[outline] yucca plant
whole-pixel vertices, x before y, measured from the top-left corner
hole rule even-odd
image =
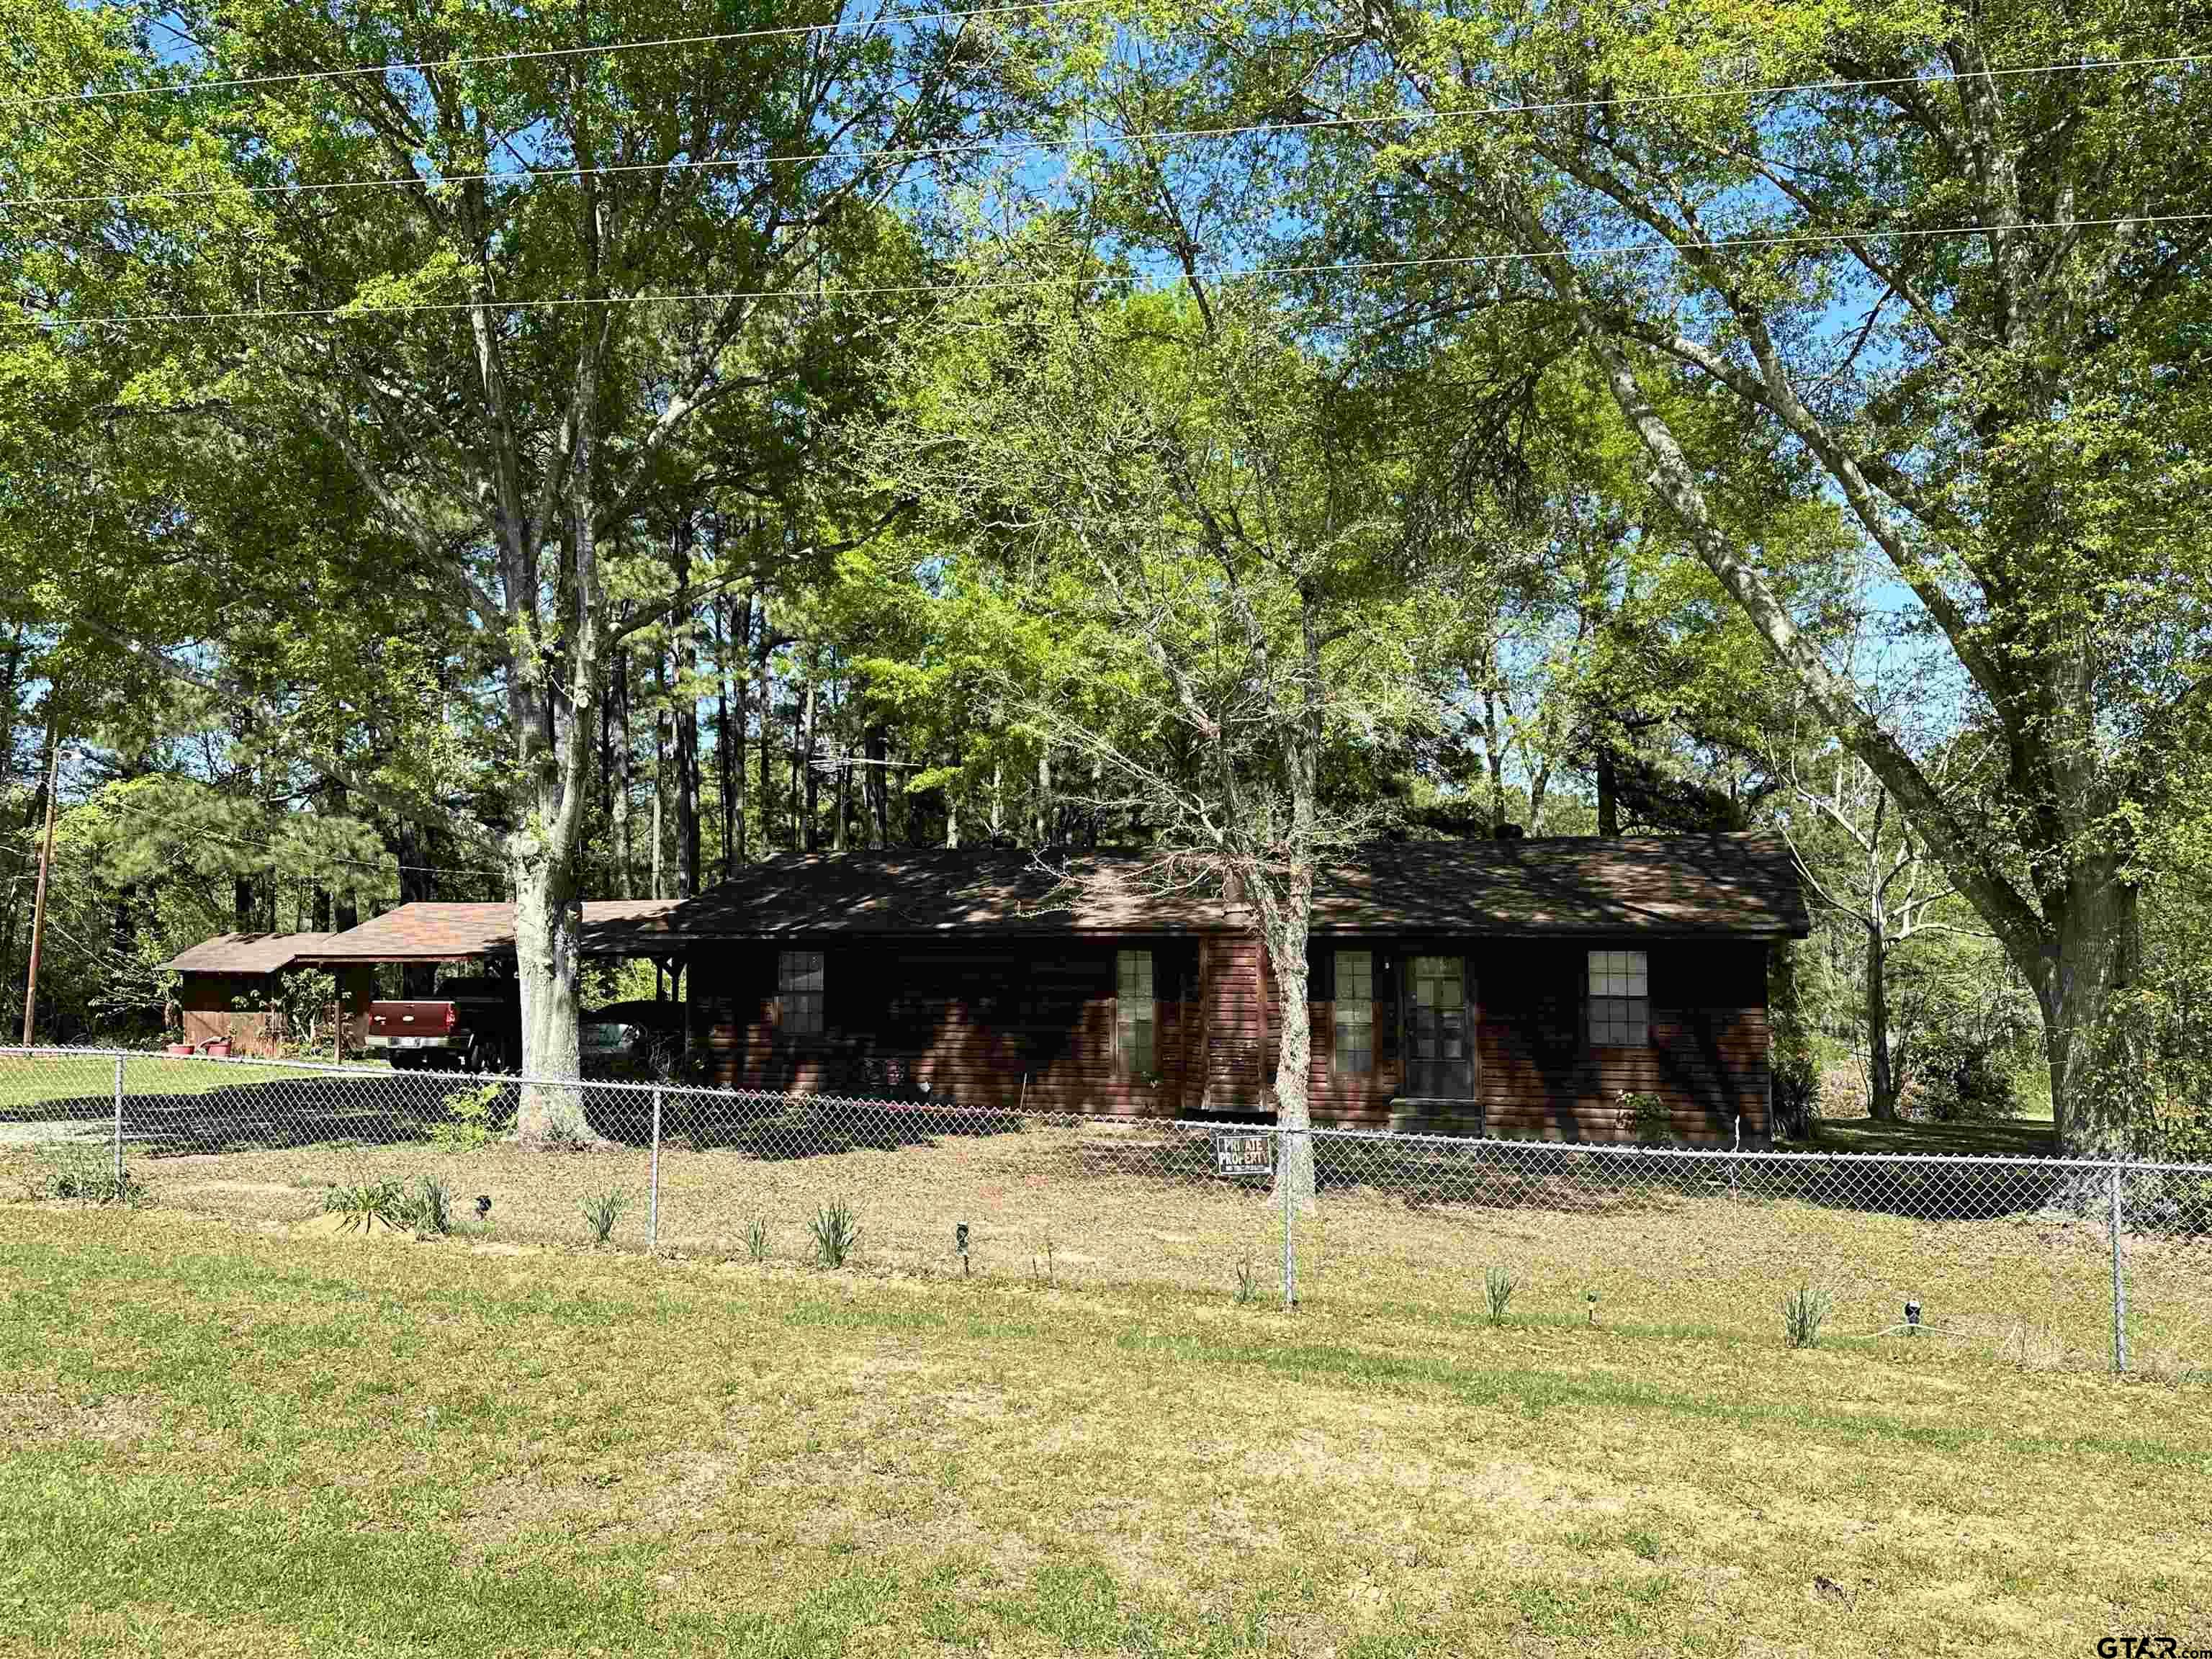
[[[1791,1349],[1808,1349],[1817,1346],[1820,1331],[1830,1311],[1832,1300],[1828,1291],[1802,1284],[1784,1297],[1783,1305],[1788,1345]]]
[[[746,1236],[748,1252],[750,1261],[757,1264],[766,1261],[769,1253],[769,1236],[768,1225],[763,1217],[755,1216],[749,1224]]]
[[[622,1215],[632,1206],[633,1198],[626,1188],[617,1187],[609,1188],[592,1197],[583,1200],[580,1206],[593,1245],[605,1245]]]
[[[446,1236],[452,1231],[451,1195],[445,1184],[431,1176],[420,1176],[415,1191],[404,1200],[403,1220],[418,1234],[428,1236]]]
[[[114,1169],[106,1152],[80,1147],[65,1147],[52,1156],[52,1174],[32,1184],[33,1197],[46,1195],[97,1205],[117,1204],[133,1207],[145,1200],[147,1188],[128,1168]]]
[[[367,1231],[380,1224],[394,1229],[403,1224],[402,1211],[406,1207],[406,1195],[400,1183],[393,1180],[341,1186],[333,1185],[325,1192],[323,1212],[341,1217],[340,1226],[346,1231]]]
[[[1247,1305],[1253,1301],[1257,1292],[1256,1268],[1253,1258],[1248,1254],[1237,1265],[1235,1298],[1237,1306]]]
[[[842,1197],[818,1208],[811,1225],[817,1261],[823,1268],[841,1268],[857,1249],[862,1233],[855,1213]]]
[[[1486,1295],[1490,1322],[1494,1324],[1502,1322],[1505,1318],[1510,1303],[1517,1285],[1517,1280],[1510,1270],[1502,1267],[1492,1266],[1486,1272]]]

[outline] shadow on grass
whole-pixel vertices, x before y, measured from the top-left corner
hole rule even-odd
[[[2057,1211],[2085,1214],[2108,1194],[2104,1174],[2023,1163],[1930,1164],[1911,1154],[1877,1150],[1833,1158],[1749,1154],[1737,1160],[1674,1158],[1638,1147],[1382,1139],[1320,1133],[1314,1140],[1316,1184],[1322,1192],[1364,1189],[1422,1209],[1598,1214],[1785,1200],[1853,1212],[1939,1220],[1990,1219]],[[921,1096],[869,1101],[716,1095],[671,1088],[662,1098],[663,1145],[777,1163],[1036,1133],[1036,1171],[1088,1182],[1135,1178],[1186,1187],[1268,1187],[1269,1174],[1224,1175],[1211,1129],[1122,1118],[1072,1130],[1043,1128],[1018,1114]],[[510,1079],[447,1077],[415,1072],[255,1078],[206,1091],[131,1093],[125,1100],[125,1137],[137,1156],[168,1157],[341,1145],[376,1146],[434,1143],[470,1114],[495,1131],[514,1121],[520,1085]],[[653,1093],[580,1085],[584,1117],[594,1134],[639,1150],[653,1143]],[[102,1128],[113,1119],[112,1091],[0,1107],[0,1126]],[[2196,1231],[2212,1223],[2212,1203],[2130,1190],[2130,1219],[2163,1231]],[[2024,1142],[2039,1125],[1974,1126],[1984,1150],[2006,1129]],[[1935,1150],[1934,1126],[1911,1126],[1919,1153]]]
[[[1925,1121],[1883,1122],[1871,1118],[1814,1120],[1809,1150],[1842,1152],[2042,1158],[2059,1156],[2054,1126],[2048,1118],[1953,1123]]]
[[[509,1079],[457,1077],[405,1072],[346,1077],[322,1075],[254,1080],[204,1091],[131,1092],[125,1103],[124,1133],[133,1155],[162,1157],[291,1149],[335,1145],[372,1146],[434,1143],[441,1131],[474,1121],[498,1132],[515,1121],[521,1086]],[[663,1103],[663,1144],[696,1151],[725,1151],[765,1161],[817,1158],[866,1149],[895,1151],[940,1139],[1018,1132],[1024,1121],[1012,1114],[963,1109],[953,1102],[918,1100],[861,1103],[726,1101],[672,1091]],[[591,1132],[609,1141],[642,1150],[653,1139],[653,1097],[649,1091],[597,1088],[581,1085],[583,1117]],[[0,1125],[75,1127],[103,1134],[114,1118],[111,1093],[69,1096],[0,1109]]]

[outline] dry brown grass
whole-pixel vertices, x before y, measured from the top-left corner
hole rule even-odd
[[[1455,1187],[1390,1182],[1328,1190],[1314,1211],[1294,1217],[1298,1291],[1308,1303],[1451,1324],[1480,1317],[1485,1268],[1502,1265],[1519,1280],[1512,1312],[1528,1322],[1584,1323],[1595,1291],[1598,1323],[1764,1339],[1779,1335],[1781,1297],[1802,1283],[1833,1294],[1828,1340],[1871,1336],[1899,1324],[1907,1298],[1922,1303],[1929,1349],[1985,1359],[2034,1350],[2018,1364],[2096,1370],[2111,1363],[2110,1261],[2101,1224],[2039,1212],[1983,1219],[1922,1220],[1802,1201],[1710,1192],[1510,1190],[1512,1204],[1449,1201]],[[661,1157],[659,1242],[664,1254],[740,1258],[757,1217],[781,1260],[808,1256],[808,1223],[821,1205],[842,1198],[860,1213],[862,1265],[925,1276],[958,1275],[953,1228],[968,1223],[974,1273],[1018,1281],[1156,1285],[1231,1296],[1248,1263],[1263,1300],[1280,1297],[1283,1218],[1261,1191],[1229,1182],[1158,1175],[1158,1136],[1040,1129],[778,1160],[670,1148]],[[615,1246],[642,1249],[648,1225],[649,1158],[636,1148],[547,1153],[496,1145],[468,1152],[414,1146],[356,1149],[317,1147],[141,1160],[156,1203],[270,1223],[295,1224],[318,1212],[328,1186],[429,1176],[446,1182],[465,1224],[478,1193],[492,1197],[491,1238],[569,1244],[586,1237],[579,1206],[613,1185],[638,1199],[616,1228]],[[2212,1370],[2212,1243],[2136,1239],[2127,1245],[2131,1345],[2145,1363],[2177,1379]]]

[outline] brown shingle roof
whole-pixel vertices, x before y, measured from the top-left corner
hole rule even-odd
[[[333,936],[321,933],[229,933],[216,936],[189,948],[161,966],[163,970],[259,975],[280,971]]]
[[[1803,936],[1810,927],[1792,858],[1780,838],[1756,833],[1686,836],[1378,842],[1346,859],[1317,882],[1313,927],[1320,934],[1506,937],[1708,934],[1759,938]],[[965,849],[782,855],[763,862],[701,896],[599,930],[602,945],[646,953],[687,940],[810,935],[928,934],[962,932],[1152,935],[1229,931],[1249,926],[1248,915],[1200,891],[1153,891],[1143,879],[1146,861],[1136,854],[1051,855],[1051,868],[1030,852]]]
[[[404,904],[342,933],[327,936],[311,957],[320,963],[439,962],[512,954],[514,949],[514,905],[506,902],[419,902]],[[586,954],[601,954],[595,940],[598,931],[615,922],[630,927],[675,903],[672,899],[586,902],[583,906],[583,948]]]

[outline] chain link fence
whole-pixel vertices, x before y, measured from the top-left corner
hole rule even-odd
[[[137,1198],[290,1229],[455,1231],[500,1249],[589,1243],[775,1265],[833,1261],[918,1273],[1014,1278],[1047,1288],[1103,1281],[1207,1291],[1244,1302],[1314,1300],[1474,1327],[1491,1321],[1778,1337],[1787,1303],[1820,1310],[1823,1338],[1961,1345],[2027,1367],[2111,1366],[2183,1380],[2212,1379],[2212,1165],[1962,1157],[1731,1152],[1530,1142],[967,1109],[920,1091],[871,1099],[79,1050],[0,1049],[0,1162],[34,1195]]]

